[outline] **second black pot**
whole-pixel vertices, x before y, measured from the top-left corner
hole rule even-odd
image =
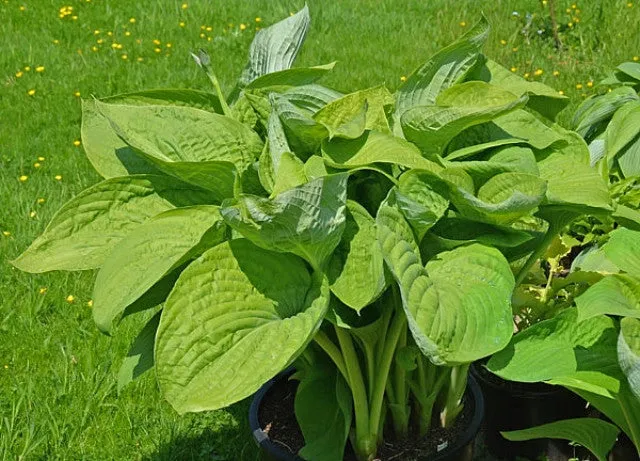
[[[455,443],[445,448],[436,454],[421,461],[469,461],[473,460],[474,443],[481,426],[485,410],[483,395],[479,385],[473,377],[469,375],[466,397],[468,403],[473,409],[471,420],[469,425]],[[288,379],[294,371],[289,370],[280,374],[262,386],[254,396],[249,411],[249,423],[255,441],[260,447],[265,459],[272,461],[305,461],[270,438],[268,434],[263,430],[259,421],[259,412],[262,401],[270,390],[280,381]]]
[[[505,439],[499,432],[524,429],[560,420],[587,416],[586,402],[578,396],[559,386],[553,386],[542,383],[519,383],[504,380],[492,374],[480,363],[475,363],[469,369],[480,385],[484,396],[486,408],[484,427],[485,445],[491,454],[501,459],[512,460],[518,457],[534,459],[544,456],[551,461],[564,461],[574,456],[573,448],[566,441],[553,439],[539,439],[522,442],[512,442]]]

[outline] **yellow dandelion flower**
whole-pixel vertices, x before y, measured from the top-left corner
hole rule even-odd
[[[98,39],[96,43],[101,44],[105,41],[102,39]]]
[[[243,23],[242,22],[239,26],[240,30],[243,31],[245,30],[247,26]]]
[[[566,25],[570,28],[574,27],[573,26],[573,22],[570,22]]]
[[[15,74],[16,78],[19,78],[23,76],[23,72],[21,71],[19,71]]]
[[[22,5],[19,7],[20,12],[21,11],[25,11],[26,9],[26,7]]]
[[[75,97],[80,97],[81,95],[82,94],[78,91],[76,91],[73,93]]]
[[[136,18],[132,17],[129,19],[129,23],[133,24],[136,23]]]
[[[627,5],[628,8],[632,8],[633,7],[633,3],[632,2],[628,2]]]
[[[37,159],[39,160],[37,161],[43,162],[41,161],[45,161],[45,157],[41,156],[40,155]]]
[[[161,48],[156,48],[155,47],[154,52],[159,53],[162,51]]]
[[[587,81],[587,87],[591,88],[592,86],[593,88],[593,81],[589,81],[588,83]]]
[[[579,24],[580,20],[578,17],[574,17],[573,20],[573,22],[577,24],[578,22]]]
[[[161,43],[161,41],[157,39],[154,39],[153,42],[155,45],[160,45]]]
[[[181,6],[182,9],[186,9],[188,8],[188,4],[187,3],[183,3]]]
[[[127,54],[123,54],[122,56],[121,54],[121,59],[126,60],[128,59],[128,55]]]
[[[256,17],[255,20],[256,23],[260,23],[262,20],[262,18],[258,17]]]
[[[210,32],[214,29],[210,26],[208,26],[204,29],[208,32]]]
[[[542,4],[543,6],[547,6],[548,2],[547,0],[542,0]]]
[[[530,74],[529,72],[526,72],[524,75],[525,80],[527,78],[529,78]]]
[[[53,44],[57,45],[58,43],[59,45],[59,41],[58,39],[54,39],[53,42]]]
[[[200,25],[200,30],[204,30],[202,31],[206,30],[207,26],[203,25],[201,27]]]
[[[512,72],[516,72],[517,70],[517,68],[515,67],[511,67],[510,70]]]
[[[89,308],[93,307],[93,300],[88,300],[90,301],[86,301],[88,302],[86,303],[88,307],[91,307]]]
[[[459,23],[460,27],[466,27],[466,25],[467,25],[465,21],[462,21]]]
[[[72,303],[76,300],[75,299],[74,295],[68,295],[65,299],[68,303]]]
[[[74,21],[78,19],[78,17],[79,16],[76,15],[72,16],[72,20],[74,20]]]
[[[180,27],[185,27],[186,23],[185,25],[185,22],[181,21],[179,24]]]
[[[25,66],[24,69],[24,71],[29,72],[31,69],[31,67],[29,66]]]
[[[45,68],[44,66],[39,66],[35,68],[35,71],[39,73],[44,72]]]
[[[583,85],[581,83],[577,83],[575,87],[579,90],[583,88]]]
[[[129,31],[125,31],[125,35],[124,33],[125,36],[130,36],[131,34],[131,32]]]
[[[142,62],[143,60],[143,58],[141,57],[137,57],[137,62]]]
[[[35,89],[31,89],[26,93],[30,96],[31,96],[35,95],[36,91]]]
[[[54,178],[59,181],[62,180],[62,175],[55,175]]]
[[[636,62],[640,61],[640,57],[638,56],[633,56],[632,60]]]
[[[115,43],[115,42],[111,44],[111,46],[113,49],[117,49],[118,45],[118,43]]]
[[[552,74],[552,75],[556,77],[560,75],[560,72],[556,70],[554,70]]]
[[[34,168],[40,168],[41,166],[42,165],[38,162],[36,162],[33,164]]]
[[[95,46],[91,46],[93,47],[91,48],[93,52],[97,52],[99,49],[98,47],[94,45]]]
[[[46,293],[48,289],[47,287],[40,287],[39,292],[42,295]]]
[[[575,10],[576,8],[577,10],[577,5],[576,4],[572,4],[571,7],[571,8]]]
[[[45,198],[38,198],[37,202],[38,204],[42,204],[45,203],[46,199],[45,201]]]
[[[539,76],[543,74],[544,73],[543,69],[536,69],[534,73],[535,76]]]
[[[206,36],[206,34],[202,33],[200,33],[200,38],[203,38],[203,40]]]
[[[94,35],[98,35],[102,32],[100,30],[94,30]]]
[[[500,40],[501,45],[506,45],[507,43],[507,41],[503,39]]]
[[[81,141],[79,140],[75,140],[73,143],[73,144],[75,147],[79,147],[81,145]]]
[[[8,369],[9,367],[8,363],[7,365],[6,363],[4,366],[5,369]]]
[[[512,50],[512,52],[517,52],[518,50],[518,48],[517,47],[513,47]]]
[[[19,181],[22,182],[26,182],[28,180],[28,176],[26,175],[22,175],[19,177]]]
[[[407,77],[405,76],[401,76],[400,79],[403,83],[404,82],[407,80]]]
[[[207,37],[207,41],[210,41],[208,42],[212,41],[212,37],[208,36],[210,37]]]
[[[172,47],[172,43],[166,43],[166,48],[170,48]]]
[[[37,217],[35,216],[37,215],[36,211],[31,211],[29,215],[30,217],[31,218]]]
[[[107,36],[111,37],[113,34],[113,32],[109,31],[107,32]]]
[[[6,237],[7,237],[11,236],[11,232],[9,231],[3,231],[3,235]]]

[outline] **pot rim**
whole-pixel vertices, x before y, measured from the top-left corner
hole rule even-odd
[[[249,410],[249,422],[253,437],[257,445],[272,456],[282,461],[304,461],[302,458],[286,449],[270,438],[268,434],[262,430],[258,416],[262,401],[267,393],[276,382],[293,374],[295,369],[289,368],[266,382],[254,395]],[[474,440],[478,433],[485,413],[484,400],[481,389],[476,379],[469,372],[465,395],[474,401],[474,409],[470,422],[456,441],[430,457],[428,461],[443,461],[457,450],[466,446]]]
[[[484,362],[473,362],[470,367],[470,374],[479,382],[484,386],[487,386],[495,390],[508,393],[513,397],[527,399],[538,399],[542,397],[552,397],[563,393],[564,387],[540,382],[531,383],[506,380],[494,374],[484,367]]]

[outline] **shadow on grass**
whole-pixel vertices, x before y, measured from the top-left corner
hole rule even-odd
[[[199,428],[200,432],[189,435],[178,435],[159,446],[156,452],[144,457],[141,461],[260,461],[261,459],[258,448],[250,434],[248,415],[249,399],[227,409],[239,424],[233,426],[225,425],[215,428],[207,427]]]

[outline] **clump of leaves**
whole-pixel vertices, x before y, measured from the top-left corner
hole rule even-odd
[[[565,225],[581,216],[611,213],[609,191],[601,176],[589,164],[589,152],[582,138],[552,122],[568,100],[549,87],[521,79],[480,53],[490,28],[484,18],[466,34],[419,66],[394,95],[382,85],[345,95],[317,83],[334,65],[290,68],[309,28],[308,8],[258,33],[250,48],[248,63],[231,95],[223,95],[214,72],[215,63],[203,52],[194,56],[213,84],[215,94],[192,90],[153,90],[83,101],[82,137],[87,156],[104,179],[61,207],[41,236],[13,263],[27,272],[99,269],[94,290],[94,317],[100,329],[108,334],[121,319],[145,310],[154,314],[138,335],[119,373],[121,386],[153,367],[162,393],[178,412],[219,409],[247,397],[288,366],[295,364],[300,385],[294,407],[307,444],[298,455],[313,461],[340,460],[349,438],[359,460],[373,460],[381,440],[426,435],[435,414],[443,427],[449,427],[463,408],[469,363],[502,350],[512,338],[512,295],[553,245]]]

